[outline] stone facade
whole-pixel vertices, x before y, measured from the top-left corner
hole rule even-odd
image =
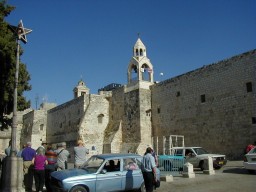
[[[153,81],[153,66],[147,56],[145,46],[139,38],[133,48],[133,55],[128,65],[127,72],[127,85],[120,86],[110,91],[103,89],[97,94],[91,94],[82,79],[74,89],[74,99],[58,106],[50,105],[43,107],[39,110],[31,111],[23,116],[21,145],[28,141],[32,141],[34,148],[40,146],[42,139],[54,145],[61,142],[66,141],[68,149],[71,153],[73,162],[73,148],[78,138],[83,140],[91,155],[99,153],[133,152],[143,154],[147,146],[153,146],[158,154],[163,154],[163,136],[178,135],[185,135],[185,146],[201,146],[212,152],[226,154],[229,159],[241,159],[246,145],[256,140],[256,49],[219,62],[215,63],[158,83]]]
[[[243,156],[245,146],[256,141],[256,54],[256,50],[248,52],[214,64],[205,66],[201,68],[179,76],[174,78],[169,79],[154,85],[151,87],[152,95],[152,118],[153,136],[158,136],[159,148],[159,153],[162,153],[163,140],[163,136],[172,134],[185,136],[185,146],[201,146],[211,151],[226,154],[229,159],[237,159]]]

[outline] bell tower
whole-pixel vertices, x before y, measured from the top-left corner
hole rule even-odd
[[[127,74],[128,80],[128,85],[126,86],[134,85],[138,84],[139,87],[143,86],[144,88],[148,87],[153,84],[153,66],[150,61],[147,57],[146,47],[145,46],[139,37],[133,48],[133,57],[132,57],[128,66]]]
[[[136,152],[139,154],[143,154],[147,146],[151,145],[152,132],[151,115],[151,92],[150,87],[153,83],[153,66],[147,56],[146,48],[140,38],[138,38],[133,48],[133,54],[128,66],[127,73],[128,82],[125,87],[124,94],[124,109],[123,126],[122,130],[123,138],[122,142],[123,142],[122,150],[123,152],[127,151]]]
[[[81,80],[77,83],[79,84],[73,89],[74,94],[74,98],[77,98],[83,95],[88,94],[89,94],[90,89],[86,87],[86,86],[83,80]]]

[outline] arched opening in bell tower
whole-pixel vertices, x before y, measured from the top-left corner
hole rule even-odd
[[[130,74],[131,75],[130,82],[133,82],[138,80],[138,76],[137,72],[138,74],[137,66],[133,64],[132,63]]]
[[[143,64],[141,67],[141,71],[140,69],[141,73],[141,76],[143,81],[150,81],[151,79],[152,68],[151,70],[150,68],[147,64]]]

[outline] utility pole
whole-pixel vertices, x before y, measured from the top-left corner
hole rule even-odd
[[[11,140],[11,152],[10,156],[6,158],[3,169],[3,175],[6,177],[3,177],[2,185],[2,191],[5,192],[20,192],[25,191],[23,187],[22,188],[23,176],[23,162],[22,158],[17,157],[16,154],[17,151],[16,146],[17,123],[17,93],[18,83],[19,67],[20,45],[20,41],[24,42],[22,43],[27,43],[26,34],[27,34],[33,31],[25,28],[24,29],[23,24],[21,19],[17,27],[15,26],[9,25],[9,27],[14,33],[16,37],[17,43],[16,61],[15,80],[14,93],[13,97],[14,102],[13,107],[13,117],[12,121]]]

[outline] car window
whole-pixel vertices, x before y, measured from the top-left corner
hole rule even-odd
[[[82,168],[85,169],[91,173],[96,173],[101,166],[104,161],[105,160],[100,158],[93,156],[92,157],[88,159],[85,163]]]
[[[142,164],[135,159],[137,158],[126,158],[125,160],[124,158],[123,166],[123,170],[136,170],[140,168],[138,167]],[[137,164],[139,163],[140,165]]]
[[[252,149],[249,153],[251,154],[252,153],[256,153],[256,147]]]
[[[201,148],[193,148],[197,155],[208,154],[208,153],[205,149]]]
[[[103,168],[104,169],[108,172],[111,172],[120,171],[120,159],[113,159],[106,161],[106,162]]]

